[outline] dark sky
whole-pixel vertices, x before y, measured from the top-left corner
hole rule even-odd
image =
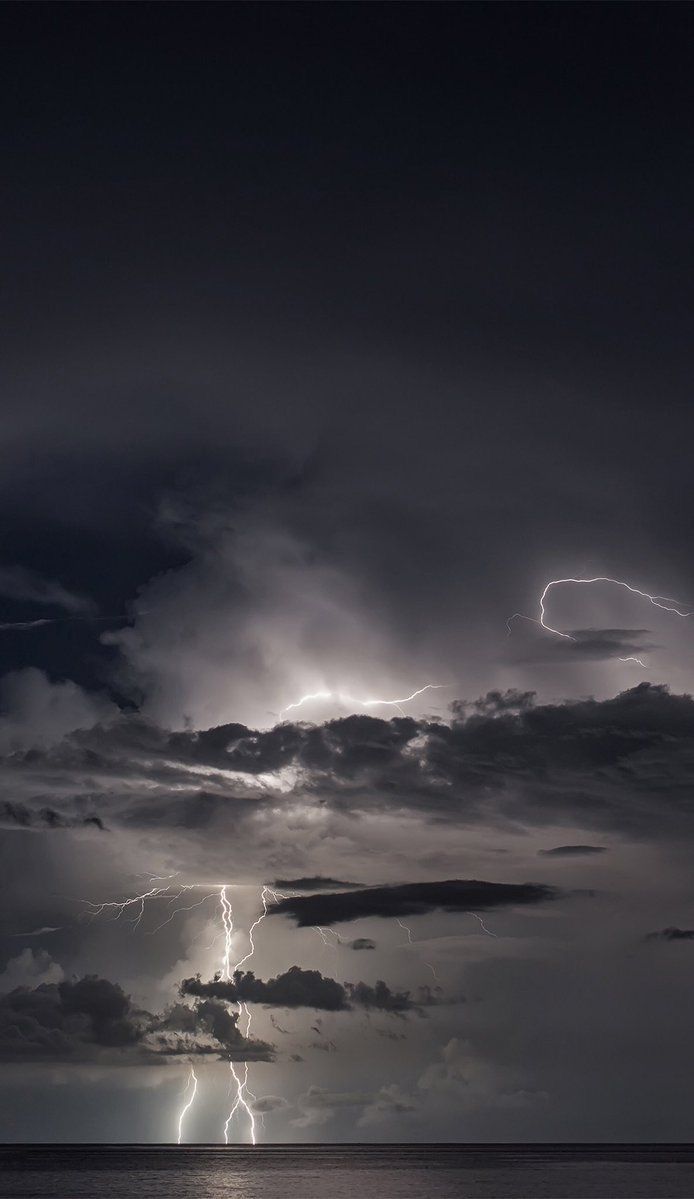
[[[7,1139],[171,1140],[190,1066],[201,1080],[184,1139],[219,1140],[231,1061],[249,1061],[267,1140],[689,1139],[693,898],[688,880],[694,752],[691,408],[692,6],[673,4],[338,3],[94,4],[7,4],[2,11],[2,421],[0,425],[0,863],[4,889],[0,936],[0,1110]],[[234,1003],[202,988],[179,995],[182,980],[224,972],[222,885],[235,912],[230,966],[248,952],[248,929],[267,903],[281,905],[256,931],[253,993],[251,1039]],[[143,911],[97,906],[165,885]],[[262,893],[278,877],[301,897]],[[305,997],[332,995],[337,1007],[312,1009]]]

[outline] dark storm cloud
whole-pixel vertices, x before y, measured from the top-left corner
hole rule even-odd
[[[334,888],[358,888],[361,884],[332,878],[324,876],[314,876],[291,879],[276,879],[273,885],[278,888],[305,891],[315,891]]]
[[[357,891],[290,897],[273,906],[271,914],[287,914],[301,927],[320,925],[330,926],[336,923],[374,916],[390,918],[424,914],[439,909],[450,912],[484,910],[505,906],[536,904],[553,899],[559,894],[554,888],[539,884],[502,884],[471,880],[451,880],[439,882],[407,884],[364,889]]]
[[[66,1062],[103,1061],[112,1064],[145,1064],[180,1055],[220,1055],[232,1060],[269,1060],[273,1049],[264,1043],[245,1039],[237,1028],[237,1017],[221,1004],[206,1000],[191,1008],[179,1003],[161,1015],[155,1015],[134,1006],[131,999],[117,984],[93,974],[77,980],[42,984],[34,988],[21,987],[0,996],[0,1060],[7,1062]]]
[[[537,704],[525,693],[493,694],[477,704],[453,703],[451,722],[357,715],[316,725],[286,722],[262,732],[235,723],[200,732],[171,733],[139,717],[125,717],[73,733],[54,746],[6,755],[0,764],[6,785],[21,796],[27,815],[14,804],[20,819],[42,819],[28,797],[50,789],[53,809],[66,820],[82,821],[74,809],[87,803],[103,820],[136,826],[202,827],[226,818],[241,823],[272,807],[297,801],[346,811],[412,811],[433,820],[464,824],[512,821],[536,825],[568,820],[587,827],[616,828],[634,834],[689,834],[694,816],[694,702],[689,695],[672,695],[665,685],[643,683],[610,699]],[[280,785],[283,771],[291,771],[291,782]]]
[[[197,997],[209,996],[232,1003],[245,1002],[263,1003],[269,1006],[293,1008],[306,1007],[329,1011],[345,1010],[349,1006],[345,990],[341,984],[315,970],[305,970],[298,966],[292,966],[287,972],[265,981],[257,978],[252,971],[236,972],[232,980],[215,979],[205,983],[198,977],[184,979],[181,984],[181,994]]]
[[[369,938],[360,937],[346,943],[347,947],[355,951],[370,950],[376,950],[376,942]]]
[[[412,1001],[408,992],[394,992],[380,979],[373,986],[360,981],[355,984],[347,984],[347,989],[352,1005],[371,1010],[383,1011],[398,1014],[412,1010],[419,1005]],[[427,991],[421,995],[421,1003],[431,1003],[431,993]]]
[[[56,1060],[96,1056],[100,1050],[111,1049],[126,1050],[141,1043],[145,1028],[144,1014],[136,1010],[121,988],[105,979],[87,975],[78,981],[41,985],[34,989],[22,987],[0,997],[0,1057],[4,1060]]]
[[[471,711],[479,715],[492,716],[507,712],[519,712],[532,707],[536,699],[536,693],[530,690],[522,691],[515,688],[510,688],[505,691],[493,690],[473,701],[454,700],[451,705],[451,709],[460,719],[465,719],[466,713]]]
[[[104,825],[100,817],[94,814],[81,817],[66,816],[52,808],[46,807],[32,809],[23,804],[4,801],[0,803],[0,827],[39,830],[78,828],[93,828],[103,831]]]
[[[288,971],[266,981],[256,978],[253,972],[236,972],[231,980],[216,979],[204,983],[199,976],[183,979],[180,994],[198,998],[209,997],[231,1003],[250,1002],[276,1007],[297,1008],[310,1008],[323,1011],[344,1011],[356,1007],[398,1013],[415,1010],[421,1004],[416,1004],[407,992],[393,992],[382,980],[372,986],[363,982],[342,984],[314,970],[307,970],[293,965]]]
[[[540,856],[562,857],[575,857],[596,855],[607,852],[606,847],[589,845],[564,845],[546,849],[542,849],[537,852]]]
[[[690,929],[681,929],[677,927],[668,927],[659,931],[653,932],[647,935],[647,940],[659,940],[668,942],[679,941],[687,941],[694,940],[694,930]]]

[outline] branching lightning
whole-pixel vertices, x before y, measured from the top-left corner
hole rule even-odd
[[[383,699],[377,698],[359,699],[340,691],[321,691],[307,694],[279,711],[280,720],[290,711],[298,709],[308,702],[316,700],[334,700],[348,707],[359,707],[368,708],[378,706],[389,706],[394,707],[404,716],[402,705],[410,702],[428,690],[439,689],[447,685],[439,684],[427,684],[405,697],[390,699]]]
[[[84,900],[90,915],[95,918],[109,912],[113,920],[127,919],[134,930],[141,925],[148,902],[165,900],[171,908],[178,899],[192,891],[204,890],[205,894],[194,902],[174,907],[166,919],[148,933],[153,935],[172,921],[177,913],[191,911],[213,898],[218,899],[221,927],[209,948],[223,938],[220,976],[227,981],[232,981],[239,970],[254,956],[256,949],[254,933],[269,913],[269,906],[289,897],[266,884],[261,887],[260,898],[262,910],[248,928],[249,949],[238,961],[232,963],[234,925],[233,910],[228,891],[234,884],[222,883],[190,883],[172,882],[176,875],[149,877],[150,886],[139,894],[120,900],[96,902]],[[231,1124],[239,1109],[248,1117],[249,1140],[252,1145],[257,1145],[257,1123],[253,1105],[257,1098],[249,1088],[249,1062],[244,1060],[241,1070],[240,1064],[230,1060],[229,1065],[234,1099],[223,1127],[224,1143],[228,1145]],[[177,1118],[177,1145],[182,1144],[185,1119],[195,1102],[198,1091],[198,1078],[191,1064],[184,1092],[184,1101]],[[315,926],[314,930],[326,946],[336,950],[343,943],[335,929]],[[244,1039],[249,1040],[253,1015],[246,1001],[238,1000],[238,1019],[245,1018]],[[407,935],[407,945],[415,944],[411,928],[398,918],[397,923]],[[469,913],[477,919],[483,931],[490,936],[495,936],[476,913]],[[439,981],[435,966],[425,961],[435,980]],[[335,941],[330,940],[328,934],[333,934]]]
[[[539,599],[539,617],[530,617],[522,613],[514,613],[507,621],[507,628],[510,636],[512,622],[517,619],[528,621],[536,624],[551,634],[576,643],[577,638],[566,632],[550,626],[546,620],[546,600],[551,589],[560,585],[570,584],[587,585],[599,583],[607,583],[620,587],[633,594],[649,601],[652,606],[683,618],[693,616],[694,612],[683,610],[680,602],[670,598],[651,594],[639,589],[624,581],[604,576],[587,578],[563,578],[551,580],[546,584]],[[643,668],[647,668],[643,660],[635,656],[618,657],[621,662],[635,662]]]
[[[256,1098],[248,1088],[249,1064],[244,1061],[244,1070],[242,1079],[237,1072],[234,1062],[230,1061],[230,1070],[236,1089],[234,1102],[224,1125],[223,1131],[225,1144],[229,1144],[229,1127],[234,1116],[240,1107],[246,1112],[249,1122],[249,1134],[252,1145],[256,1146],[256,1126],[254,1112],[246,1097],[247,1095],[252,1101]],[[261,892],[262,912],[249,928],[248,935],[250,946],[248,951],[233,967],[229,968],[230,932],[227,936],[225,944],[225,955],[226,977],[231,978],[255,954],[254,931],[266,917],[268,913],[268,895],[274,903],[283,897],[265,884]],[[242,1010],[246,1018],[245,1039],[249,1039],[252,1019],[251,1012],[246,1003],[239,1001],[239,1018]],[[231,910],[229,906],[229,922],[231,918]],[[228,904],[225,893],[224,902]]]
[[[170,922],[178,912],[189,911],[201,905],[211,898],[217,897],[219,901],[221,929],[214,942],[223,936],[223,949],[220,974],[223,979],[231,981],[236,973],[255,953],[254,932],[268,913],[268,896],[274,903],[285,897],[266,884],[261,891],[262,912],[249,928],[250,949],[238,962],[231,964],[234,926],[232,905],[227,892],[230,884],[181,883],[171,884],[174,875],[164,876],[150,876],[149,881],[153,885],[138,895],[121,900],[99,902],[85,901],[91,916],[97,917],[109,912],[114,920],[121,920],[126,912],[133,910],[134,914],[129,921],[134,929],[138,928],[145,914],[147,903],[153,900],[166,900],[170,906],[190,891],[204,889],[207,893],[193,903],[176,907],[149,935],[153,935]],[[249,1062],[243,1062],[243,1074],[238,1073],[233,1061],[229,1063],[236,1090],[235,1100],[224,1126],[224,1141],[228,1144],[229,1125],[238,1108],[242,1108],[248,1116],[251,1144],[256,1145],[256,1125],[254,1112],[248,1101],[256,1098],[248,1088]],[[177,1143],[181,1145],[184,1119],[195,1102],[199,1081],[191,1065],[184,1095],[185,1101],[178,1118]],[[239,1018],[242,1012],[246,1019],[244,1037],[249,1039],[252,1017],[247,1003],[239,1002]]]

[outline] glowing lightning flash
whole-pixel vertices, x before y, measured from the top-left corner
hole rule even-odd
[[[647,600],[655,607],[683,618],[693,616],[694,612],[683,611],[679,602],[670,598],[651,594],[636,588],[624,581],[603,576],[588,578],[562,578],[548,581],[539,599],[539,617],[535,618],[519,613],[514,613],[506,622],[510,635],[512,620],[521,619],[534,623],[554,635],[570,641],[575,642],[577,638],[566,632],[550,626],[546,621],[546,611],[545,602],[551,589],[556,586],[567,584],[582,584],[609,583]],[[621,662],[634,662],[646,669],[646,665],[638,656],[618,657]]]
[[[280,710],[279,715],[280,721],[288,711],[294,710],[313,700],[336,700],[340,703],[349,707],[353,706],[367,708],[378,706],[389,706],[394,707],[404,716],[402,705],[410,702],[428,690],[440,689],[446,685],[440,684],[426,684],[406,697],[391,699],[381,699],[377,698],[359,699],[353,697],[346,693],[337,691],[323,691],[306,694],[297,701]]]

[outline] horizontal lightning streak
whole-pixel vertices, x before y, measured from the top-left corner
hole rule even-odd
[[[307,694],[279,711],[280,721],[286,713],[299,708],[312,700],[328,700],[333,699],[347,706],[353,705],[366,708],[377,706],[391,706],[397,708],[403,716],[402,705],[410,702],[425,692],[434,689],[441,689],[447,685],[440,684],[427,684],[405,697],[390,699],[371,698],[365,699],[355,698],[344,692],[336,691],[321,691]]]

